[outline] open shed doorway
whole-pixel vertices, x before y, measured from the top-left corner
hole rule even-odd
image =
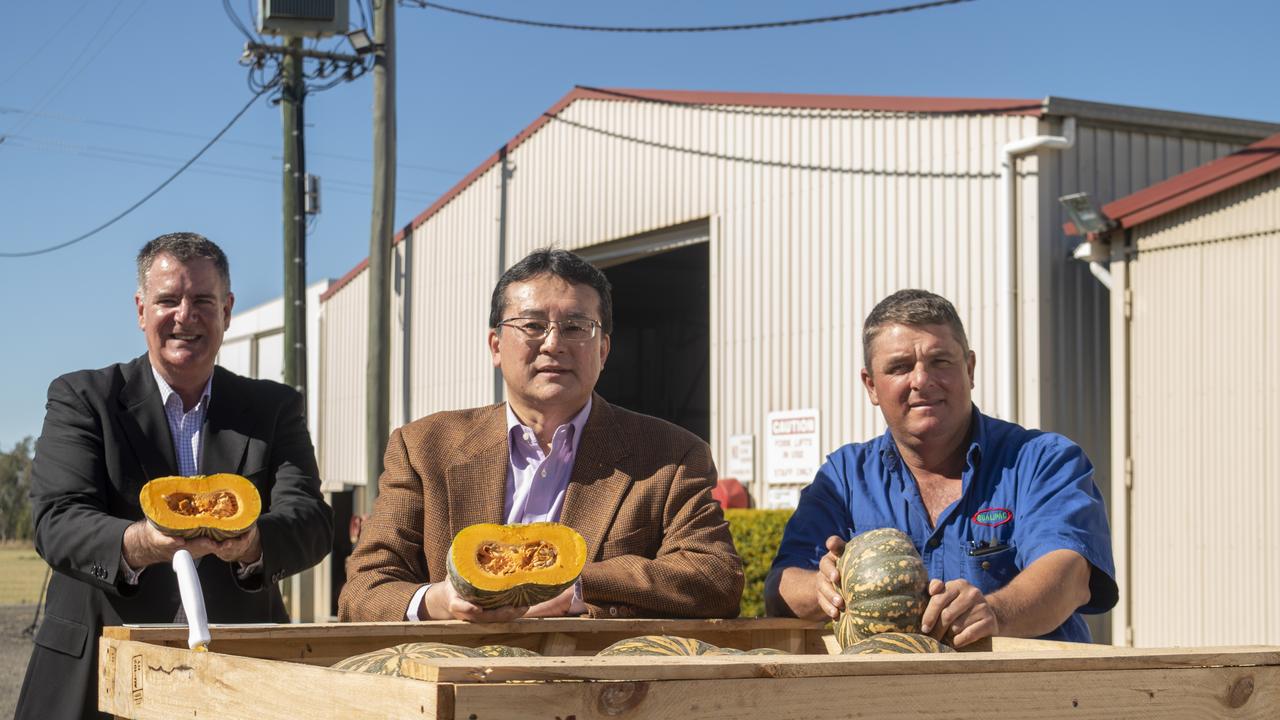
[[[707,242],[699,242],[604,268],[612,287],[614,329],[610,354],[596,390],[611,403],[670,421],[710,442],[710,345],[709,254]]]

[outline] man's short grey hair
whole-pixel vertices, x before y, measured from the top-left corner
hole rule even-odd
[[[876,305],[864,321],[863,338],[864,368],[871,371],[871,350],[872,342],[882,329],[891,325],[904,325],[918,327],[929,325],[948,325],[966,354],[970,351],[966,333],[959,316],[951,302],[937,294],[922,289],[904,289],[891,294]]]
[[[212,261],[222,282],[224,295],[230,291],[230,271],[227,257],[221,248],[204,236],[191,232],[176,232],[159,236],[145,244],[136,257],[138,293],[145,293],[147,276],[156,258],[162,254],[167,254],[185,265],[196,259],[206,259]]]

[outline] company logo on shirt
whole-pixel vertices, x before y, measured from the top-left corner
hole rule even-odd
[[[1013,513],[1010,509],[1004,508],[986,508],[975,512],[971,519],[976,524],[991,527],[995,527],[1007,523],[1013,519]]]

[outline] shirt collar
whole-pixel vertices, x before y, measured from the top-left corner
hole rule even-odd
[[[177,393],[163,378],[153,366],[151,366],[152,373],[162,397],[162,405],[167,408],[170,398]],[[212,373],[202,389],[200,402],[206,404],[211,396]]]
[[[966,454],[969,464],[976,469],[980,463],[989,437],[987,425],[988,419],[979,410],[975,403],[972,410],[970,429],[970,443]]]
[[[561,428],[566,428],[570,435],[571,448],[575,455],[581,441],[582,432],[591,411],[593,403],[593,398],[589,397],[583,408],[567,423],[558,427],[556,433],[560,432]],[[532,435],[533,430],[522,424],[509,403],[506,403],[506,412],[509,441],[513,442],[527,433]]]

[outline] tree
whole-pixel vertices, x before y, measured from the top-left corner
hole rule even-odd
[[[30,540],[33,536],[33,529],[31,507],[29,495],[34,441],[30,436],[15,445],[11,452],[0,452],[0,540]]]

